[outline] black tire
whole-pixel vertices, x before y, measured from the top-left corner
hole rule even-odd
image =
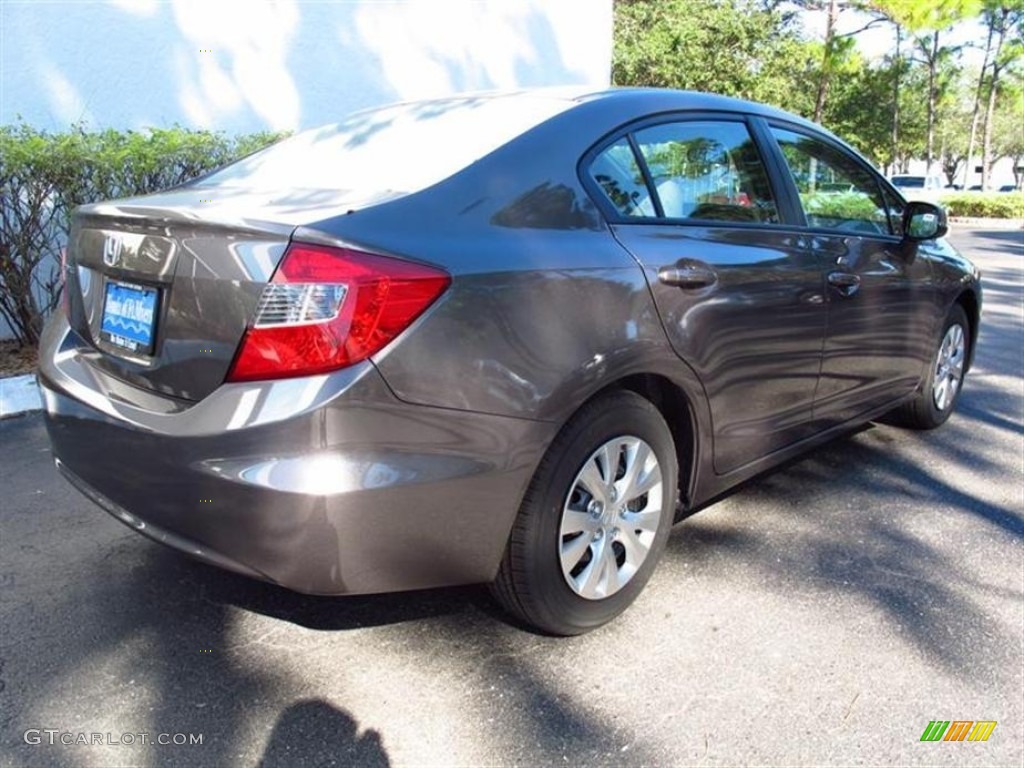
[[[963,308],[958,304],[954,304],[949,313],[936,342],[929,367],[920,386],[913,399],[898,408],[893,414],[895,422],[901,426],[922,430],[933,429],[945,423],[954,409],[962,388],[967,361],[970,357],[971,338],[969,321]],[[941,407],[937,402],[936,389],[940,359],[947,336],[955,326],[964,341],[958,375],[953,376],[955,386],[951,397]]]
[[[667,541],[678,497],[678,471],[675,448],[669,427],[651,402],[632,392],[618,390],[588,403],[565,425],[544,456],[528,488],[512,530],[496,580],[491,586],[492,594],[511,613],[530,626],[554,635],[577,635],[599,627],[619,615],[634,601],[651,575]],[[645,442],[661,470],[661,512],[653,539],[646,533],[650,546],[639,565],[628,576],[617,570],[615,592],[603,597],[585,598],[569,584],[570,576],[564,575],[560,549],[577,534],[561,534],[563,509],[572,497],[578,504],[582,468],[591,462],[599,448],[618,438]],[[623,507],[626,492],[620,500],[612,494],[601,524],[611,526],[605,545],[612,550],[608,556],[625,568],[626,557],[619,527],[627,514],[639,514]],[[641,513],[654,509],[653,496],[642,495],[634,503]],[[627,466],[626,451],[616,455],[614,475]],[[595,550],[588,544],[580,562],[586,564],[588,557],[596,562]],[[595,542],[605,532],[593,534]]]

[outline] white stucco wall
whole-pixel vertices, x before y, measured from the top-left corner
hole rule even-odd
[[[370,105],[469,90],[584,83],[602,87],[609,82],[612,34],[612,0],[210,0],[0,0],[0,123],[11,123],[19,116],[36,127],[58,129],[80,120],[92,127],[140,128],[176,124],[238,132],[266,129],[298,129],[331,122],[350,111]]]
[[[356,109],[390,102],[474,90],[573,84],[604,86],[610,81],[613,0],[0,0],[0,125],[21,119],[38,128],[61,130],[79,121],[91,129],[181,125],[237,133],[268,129],[297,130],[331,122]],[[0,318],[0,339],[11,335]]]

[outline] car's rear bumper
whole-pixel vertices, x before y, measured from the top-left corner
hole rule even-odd
[[[40,380],[54,455],[63,474],[91,499],[140,533],[205,561],[302,592],[321,594],[366,593],[489,581],[496,572],[521,496],[554,428],[547,423],[405,404],[394,397],[370,362],[337,374],[299,380],[226,385],[199,403],[183,405],[150,392],[125,390],[89,365],[89,352],[59,320],[49,328],[41,350]]]

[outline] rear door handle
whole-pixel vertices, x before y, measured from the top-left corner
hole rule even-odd
[[[707,287],[714,284],[717,280],[717,274],[711,267],[700,262],[689,260],[682,260],[676,264],[660,268],[658,272],[658,278],[661,283],[683,289],[697,289]]]
[[[849,272],[836,271],[829,273],[827,279],[830,285],[837,289],[840,294],[844,296],[851,296],[856,293],[859,288],[861,281],[860,276]]]

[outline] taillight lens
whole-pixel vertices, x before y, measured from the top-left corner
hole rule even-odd
[[[300,243],[290,244],[271,282],[265,285],[255,317],[244,337],[227,380],[236,382],[310,375],[339,369],[366,359],[391,342],[436,300],[450,284],[450,276],[438,268],[348,249]]]

